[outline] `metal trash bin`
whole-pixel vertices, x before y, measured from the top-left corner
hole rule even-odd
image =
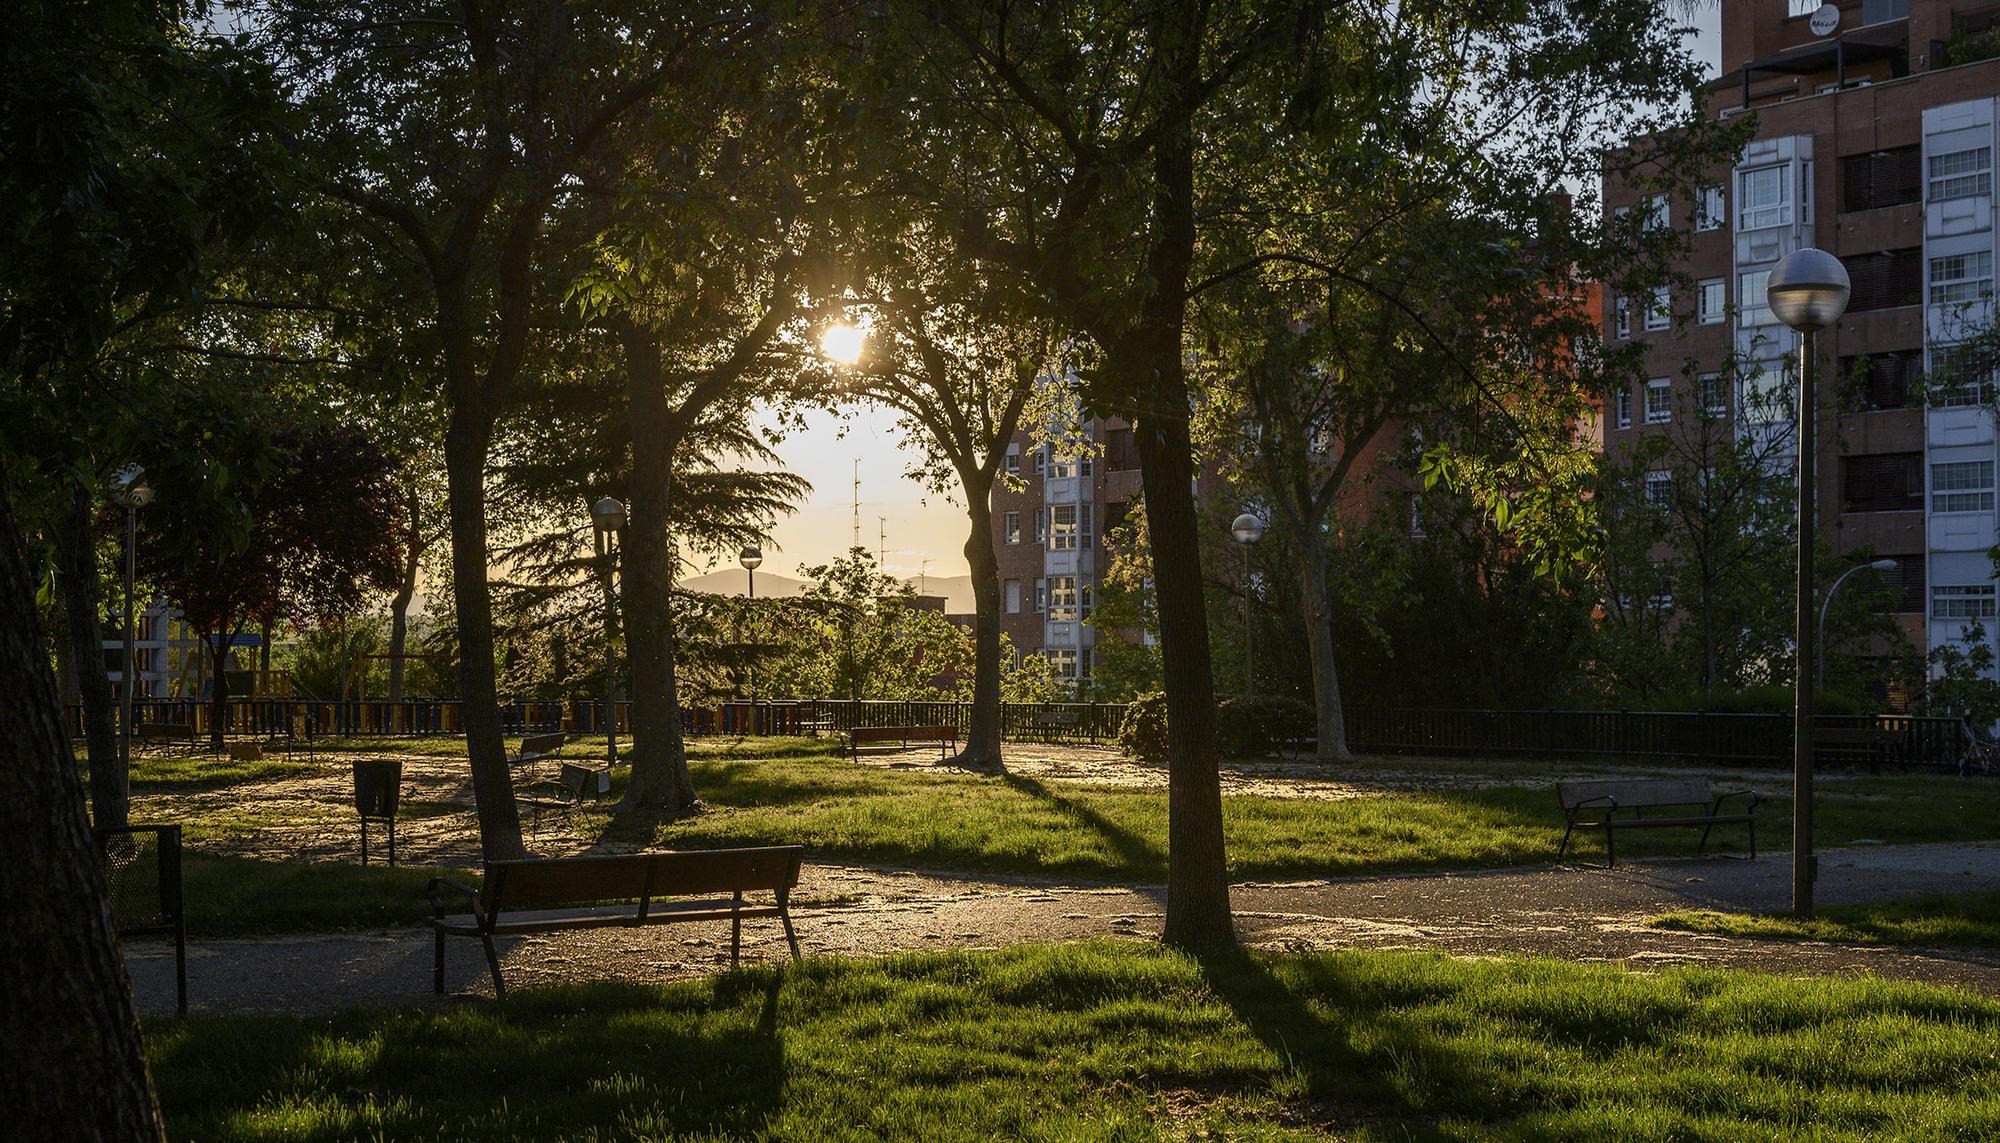
[[[368,823],[372,820],[387,823],[389,864],[393,867],[396,861],[395,823],[400,794],[402,762],[397,759],[364,759],[353,762],[355,803],[361,826],[361,864],[368,865]]]

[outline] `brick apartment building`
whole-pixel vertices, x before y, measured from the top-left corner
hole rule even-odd
[[[1745,386],[1778,384],[1797,341],[1764,304],[1764,285],[1779,258],[1803,246],[1817,246],[1840,257],[1852,277],[1852,299],[1844,319],[1820,336],[1822,353],[1850,377],[1866,363],[1855,403],[1842,407],[1830,383],[1821,384],[1817,494],[1822,532],[1840,553],[1869,548],[1900,565],[1890,577],[1900,623],[1919,649],[1957,638],[1968,619],[1983,619],[1995,639],[1995,584],[1988,550],[1996,544],[1996,426],[1977,389],[1919,395],[1918,379],[1949,364],[1952,345],[1992,319],[1996,224],[1993,172],[2000,77],[2000,46],[2000,3],[1987,0],[1845,0],[1826,13],[1809,0],[1723,0],[1721,75],[1703,93],[1708,115],[1756,114],[1756,134],[1732,166],[1715,168],[1692,203],[1606,184],[1606,209],[1636,211],[1649,223],[1692,229],[1692,250],[1683,267],[1694,288],[1661,287],[1650,296],[1606,298],[1606,335],[1614,343],[1645,338],[1649,380],[1612,396],[1605,411],[1604,446],[1615,457],[1643,433],[1669,431],[1675,412],[1705,404],[1728,417],[1741,406],[1720,393],[1682,393],[1687,358],[1716,371],[1734,354]],[[1669,313],[1686,317],[1685,337],[1672,337]]]

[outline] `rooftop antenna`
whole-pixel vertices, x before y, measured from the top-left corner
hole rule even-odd
[[[860,548],[860,528],[859,495],[861,484],[859,469],[861,458],[857,456],[853,461],[853,479],[852,483],[853,509],[852,525],[853,529],[851,548]]]
[[[925,557],[920,564],[920,577],[919,594],[927,594],[927,571],[929,559]]]
[[[885,550],[886,546],[886,516],[878,516],[878,569],[886,570]]]

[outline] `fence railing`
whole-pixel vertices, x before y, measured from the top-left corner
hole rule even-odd
[[[1355,749],[1379,753],[1624,757],[1781,766],[1791,762],[1793,738],[1791,716],[1781,714],[1653,711],[1357,709],[1349,711],[1348,736]],[[1902,759],[1913,765],[1956,769],[1967,746],[1962,719],[1898,715],[1856,716],[1816,716],[1817,729],[1877,728],[1902,735]]]
[[[1356,750],[1389,754],[1526,755],[1677,760],[1757,766],[1788,765],[1793,741],[1788,715],[1709,712],[1554,710],[1465,710],[1349,708],[1347,731]],[[458,702],[445,700],[376,700],[244,699],[223,705],[225,736],[275,738],[444,736],[462,733]],[[967,734],[972,704],[958,701],[807,699],[725,703],[713,708],[684,708],[682,730],[689,735],[757,733],[787,735],[835,733],[862,726],[950,725]],[[1002,735],[1009,740],[1103,744],[1116,743],[1124,703],[1002,703]],[[1961,719],[1883,715],[1818,717],[1821,729],[1873,727],[1901,734],[1903,760],[1917,766],[1956,769],[1969,745]],[[602,733],[607,717],[605,703],[511,700],[500,705],[503,731],[512,735],[547,732]],[[213,706],[201,700],[138,700],[134,724],[190,727],[198,738],[210,734]],[[618,703],[615,712],[620,733],[630,733],[630,703]],[[73,705],[65,712],[72,735],[82,735],[81,711]]]

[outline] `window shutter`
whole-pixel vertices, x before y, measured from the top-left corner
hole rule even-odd
[[[1876,512],[1922,508],[1923,484],[1920,452],[1855,456],[1843,458],[1843,512]]]

